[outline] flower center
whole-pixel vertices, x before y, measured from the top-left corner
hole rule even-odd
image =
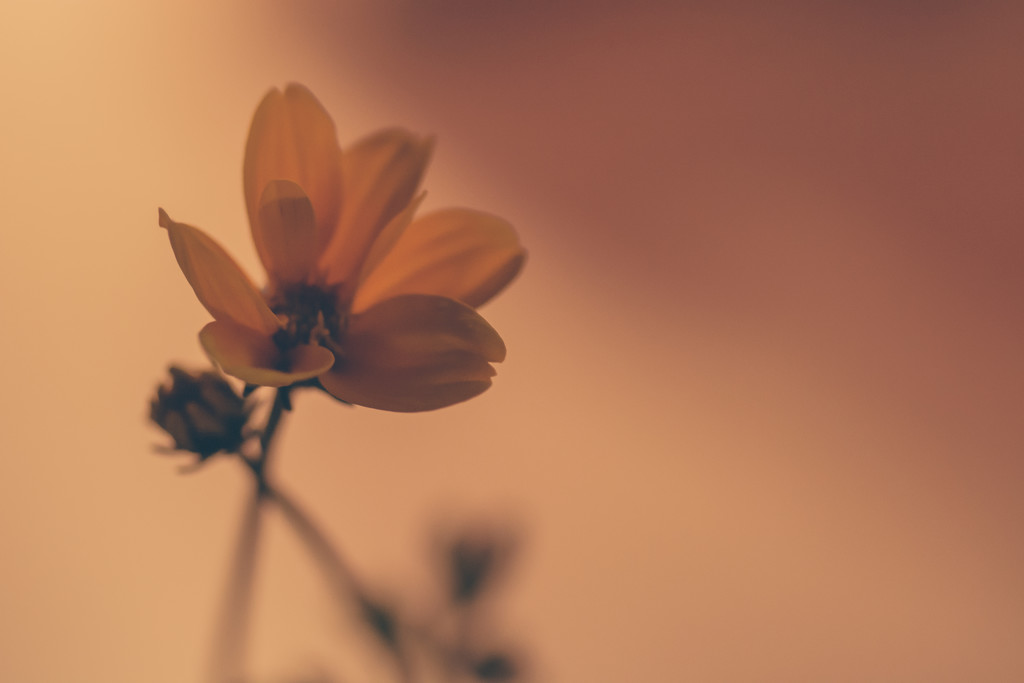
[[[328,348],[337,355],[341,355],[340,343],[347,323],[347,316],[338,310],[336,288],[325,288],[309,285],[298,285],[279,292],[268,302],[272,311],[277,315],[285,327],[274,334],[274,341],[283,352],[302,344],[319,344]]]

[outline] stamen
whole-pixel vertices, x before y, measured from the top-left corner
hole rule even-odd
[[[345,315],[337,309],[336,290],[307,285],[300,286],[282,291],[270,302],[272,311],[282,320],[284,327],[275,334],[274,341],[283,352],[301,344],[320,344],[332,350],[341,348],[340,343],[347,320]]]

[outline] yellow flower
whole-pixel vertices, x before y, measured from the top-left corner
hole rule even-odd
[[[526,255],[513,228],[501,218],[469,209],[446,209],[413,219],[422,195],[416,195],[433,143],[397,129],[380,131],[341,151],[331,118],[306,88],[294,84],[268,92],[255,113],[245,152],[244,191],[254,243],[268,276],[262,293],[218,243],[196,227],[175,222],[161,209],[158,222],[168,231],[175,257],[198,298],[215,319],[199,332],[203,349],[225,372],[251,384],[280,387],[317,378],[324,389],[343,401],[391,411],[421,411],[444,407],[473,397],[490,387],[494,363],[504,360],[506,347],[496,331],[474,310],[504,288],[520,270]]]

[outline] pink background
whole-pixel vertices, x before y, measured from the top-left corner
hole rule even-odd
[[[439,519],[510,516],[525,532],[525,550],[500,606],[502,635],[524,646],[538,681],[1012,681],[1024,679],[1024,358],[1024,88],[1024,8],[1013,2],[860,3],[488,2],[4,2],[0,10],[0,282],[6,323],[0,339],[0,678],[6,681],[201,681],[247,485],[244,470],[226,459],[190,476],[177,476],[176,461],[149,455],[160,435],[143,421],[147,399],[168,361],[202,362],[195,334],[206,320],[156,224],[157,206],[212,233],[256,276],[241,191],[241,156],[250,116],[267,88],[295,80],[312,87],[335,118],[343,144],[386,124],[438,135],[426,206],[466,205],[497,213],[516,224],[531,256],[521,279],[483,311],[509,344],[509,357],[485,396],[445,411],[410,416],[341,407],[320,396],[302,395],[280,441],[280,478],[310,508],[364,576],[405,596],[427,584],[428,532]],[[339,630],[317,574],[278,519],[265,540],[250,652],[255,681],[328,671],[350,680],[387,680]]]

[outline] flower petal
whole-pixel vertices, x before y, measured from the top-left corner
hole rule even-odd
[[[403,366],[420,364],[423,358],[451,350],[469,351],[490,362],[502,362],[506,353],[505,345],[495,330],[472,308],[457,301],[443,297],[413,294],[389,299],[350,319],[345,344],[345,356],[382,365]]]
[[[280,321],[269,308],[258,290],[226,251],[213,239],[197,228],[173,221],[164,210],[159,209],[159,224],[168,231],[170,242],[179,266],[201,302],[217,321],[230,320],[258,332],[268,335],[280,328]]]
[[[325,389],[342,400],[379,409],[403,412],[430,410],[447,406],[476,396],[490,386],[494,371],[489,363],[504,360],[505,346],[499,336],[472,308],[453,300],[437,296],[408,295],[387,300],[351,318],[345,343],[345,355],[331,371],[321,376],[320,380]]]
[[[261,233],[261,239],[266,249],[264,263],[271,278],[276,284],[303,284],[313,274],[318,255],[316,228],[312,204],[298,185],[288,180],[275,180],[267,184],[260,201],[258,229]]]
[[[344,200],[339,224],[321,262],[331,281],[338,283],[352,280],[358,273],[362,263],[378,235],[413,199],[429,160],[433,145],[433,139],[420,139],[403,130],[391,129],[379,132],[361,140],[345,151],[342,158],[342,176]]]
[[[331,368],[335,361],[334,355],[326,348],[314,345],[299,345],[283,355],[271,338],[230,321],[215,321],[206,325],[200,333],[201,344],[211,359],[226,373],[251,384],[280,387],[319,376]]]
[[[364,310],[375,303],[397,295],[414,293],[431,294],[456,299],[474,307],[480,306],[506,286],[519,272],[525,259],[525,253],[512,226],[501,218],[481,212],[467,209],[445,209],[417,219],[408,227],[390,250],[370,272],[359,286],[353,305],[355,311]]]
[[[359,268],[358,276],[344,281],[338,291],[339,305],[346,307],[352,302],[362,281],[375,269],[377,265],[390,251],[412,222],[415,214],[427,193],[423,192],[411,202],[387,224],[374,241]]]
[[[357,372],[342,373],[328,372],[320,377],[320,381],[325,390],[342,401],[376,409],[397,412],[420,412],[439,409],[468,400],[482,393],[491,386],[491,379],[485,374],[488,370],[493,376],[493,369],[485,363],[486,369],[479,367],[479,361],[463,360],[452,360],[447,368],[438,366],[420,369],[409,369],[401,372],[367,368]]]
[[[341,152],[332,120],[324,108],[311,92],[301,85],[289,84],[283,93],[275,88],[268,92],[258,107],[253,119],[246,147],[243,175],[246,202],[256,248],[265,266],[270,270],[269,247],[259,226],[260,202],[267,184],[275,180],[289,180],[299,185],[311,201],[317,225],[317,252],[322,251],[330,240],[338,220],[341,204]]]

